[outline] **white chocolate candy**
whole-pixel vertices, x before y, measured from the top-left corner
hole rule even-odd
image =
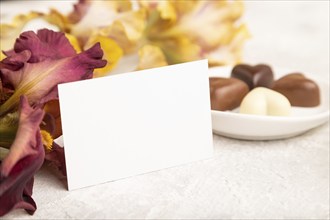
[[[240,113],[249,114],[261,115],[282,116],[286,116],[290,115],[291,107],[289,100],[283,95],[277,92],[267,88],[262,87],[258,87],[250,91],[243,99],[240,106]]]

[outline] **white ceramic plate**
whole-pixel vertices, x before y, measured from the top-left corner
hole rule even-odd
[[[272,140],[292,137],[305,132],[326,122],[329,120],[329,84],[325,83],[318,79],[308,75],[305,76],[316,81],[320,87],[321,93],[321,103],[319,107],[308,108],[292,107],[292,115],[287,117],[273,116],[263,116],[243,114],[237,113],[237,109],[230,111],[220,111],[212,110],[212,125],[214,133],[236,139],[253,140]],[[209,76],[229,77],[232,67],[218,67],[209,69]],[[275,79],[277,79],[282,75],[290,73],[290,71],[286,71],[274,69]]]

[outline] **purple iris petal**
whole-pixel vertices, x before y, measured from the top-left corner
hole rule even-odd
[[[19,125],[16,138],[10,149],[9,153],[1,163],[0,168],[0,216],[3,216],[11,210],[17,208],[22,208],[26,209],[28,213],[33,214],[36,209],[36,205],[32,198],[33,176],[39,169],[43,163],[45,154],[41,138],[39,126],[44,115],[43,109],[34,109],[29,106],[28,101],[23,95],[20,100],[20,116]]]
[[[15,51],[16,53],[0,62],[0,78],[6,84],[8,88],[13,88],[15,92],[0,108],[0,117],[17,106],[19,99],[21,95],[27,94],[30,103],[34,106],[41,106],[47,101],[58,98],[57,85],[63,83],[92,78],[92,75],[95,68],[100,68],[106,66],[106,61],[102,60],[103,52],[99,43],[87,50],[79,54],[76,53],[63,33],[55,32],[46,29],[42,29],[36,34],[33,32],[26,32],[21,34],[15,45]],[[27,51],[31,51],[31,57],[22,66],[20,62],[26,60],[28,55]],[[17,63],[23,67],[19,68],[13,68]]]

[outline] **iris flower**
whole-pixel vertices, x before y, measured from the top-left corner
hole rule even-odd
[[[81,0],[74,7],[73,11],[67,15],[62,14],[54,9],[47,14],[40,16],[50,23],[57,26],[59,30],[66,33],[73,45],[81,50],[87,50],[94,42],[99,42],[104,52],[104,57],[108,62],[106,67],[96,71],[94,77],[103,76],[108,74],[115,69],[123,69],[127,62],[133,63],[134,69],[143,69],[177,63],[201,59],[208,59],[211,66],[218,65],[232,65],[241,61],[241,50],[245,40],[249,38],[249,33],[244,23],[240,21],[244,9],[242,1],[187,0],[138,0],[133,2],[128,0],[114,1],[103,1]],[[152,60],[146,62],[151,56]]]
[[[88,78],[92,78],[93,69],[105,66],[105,61],[101,60],[103,54],[98,43],[83,53],[77,54],[63,33],[55,32],[44,29],[39,30],[37,34],[31,31],[22,33],[16,41],[13,51],[6,52],[7,58],[1,61],[1,68],[0,77],[5,86],[11,88],[15,91],[0,107],[0,117],[12,109],[18,106],[20,96],[26,94],[31,104],[35,106],[43,106],[48,100],[57,99],[57,84],[66,82],[75,81]]]
[[[139,59],[135,69],[143,69],[153,67],[163,66],[165,64],[172,64],[207,58],[209,61],[210,65],[224,65],[234,64],[240,61],[242,45],[249,36],[246,26],[239,21],[244,9],[242,1],[230,1],[196,0],[174,1],[139,0],[134,10],[132,6],[124,0],[119,7],[119,1],[81,1],[75,6],[75,10],[71,14],[71,18],[74,14],[77,21],[76,25],[71,29],[70,33],[85,40],[88,36],[96,34],[115,41],[124,51],[124,55],[128,55],[134,53],[139,55]],[[97,12],[96,8],[103,19],[89,19]],[[148,63],[144,61],[151,59],[149,57],[154,57]],[[109,72],[111,68],[106,69]],[[127,58],[123,55],[123,59]]]
[[[184,62],[197,59],[208,58],[210,65],[217,65],[234,64],[240,60],[241,54],[240,55],[242,45],[249,36],[247,29],[244,24],[240,23],[239,20],[243,12],[243,3],[240,1],[188,1],[140,1],[140,6],[147,9],[148,13],[148,22],[145,35],[146,42],[161,48],[170,64]]]
[[[57,84],[92,78],[94,69],[106,66],[106,61],[102,59],[103,53],[98,42],[82,53],[77,53],[63,33],[43,29],[35,33],[31,31],[22,33],[15,43],[13,49],[5,52],[7,57],[0,62],[1,95],[0,116],[0,147],[10,150],[1,160],[0,171],[0,217],[15,208],[25,208],[31,215],[36,209],[36,205],[32,197],[33,177],[44,161],[44,159],[51,161],[65,174],[64,155],[63,149],[54,143],[53,139],[61,134],[57,127],[59,115],[57,101],[58,97]]]
[[[57,25],[60,29],[60,30],[73,36],[78,40],[80,47],[84,50],[90,47],[90,45],[96,42],[100,42],[102,50],[104,51],[104,57],[108,62],[105,68],[96,70],[94,77],[103,76],[107,74],[116,67],[123,54],[128,52],[133,51],[141,37],[144,29],[145,17],[143,11],[133,11],[131,3],[129,0],[116,1],[100,1],[82,0],[74,5],[74,10],[68,15],[64,15],[53,9],[48,15],[44,16],[50,24]]]
[[[36,205],[32,197],[33,179],[34,175],[43,163],[45,154],[41,136],[39,126],[43,118],[44,112],[40,109],[34,109],[29,106],[27,98],[22,95],[20,102],[19,124],[15,139],[11,146],[8,154],[1,163],[0,170],[0,216],[2,216],[12,209],[19,208],[24,208],[28,213],[32,214],[36,209]]]

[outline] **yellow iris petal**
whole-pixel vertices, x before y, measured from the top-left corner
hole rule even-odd
[[[0,61],[4,59],[6,57],[0,50]]]
[[[169,64],[175,64],[190,61],[197,60],[201,58],[201,54],[202,48],[197,44],[192,41],[186,36],[181,35],[174,38],[170,38],[156,41],[154,44],[161,48],[165,55]]]
[[[106,36],[116,41],[119,46],[124,50],[125,54],[135,52],[138,45],[142,39],[146,24],[145,21],[145,17],[146,15],[144,10],[140,10],[136,11],[132,11],[124,13],[120,18],[116,20],[110,25],[106,27],[99,30],[99,35]]]
[[[199,2],[200,1],[192,0],[187,0],[181,1],[173,0],[169,0],[172,5],[175,9],[178,15],[181,16],[184,14],[190,13],[196,6]]]
[[[100,42],[101,47],[104,53],[103,58],[107,60],[108,61],[106,66],[102,68],[96,69],[94,71],[94,77],[99,77],[107,75],[117,64],[120,59],[123,55],[123,51],[118,45],[115,41],[110,38],[97,35],[99,36],[95,36],[91,37],[85,46],[85,50],[86,49],[97,42]]]
[[[244,41],[248,38],[246,34],[247,30],[243,31],[239,19],[242,15],[244,9],[242,1],[199,1],[187,0],[183,1],[169,0],[167,1],[142,1],[141,5],[148,9],[148,25],[145,34],[146,42],[160,47],[165,54],[169,64],[177,63],[204,58],[212,57],[212,64],[223,64],[237,62],[240,58],[240,49]],[[223,54],[219,57],[214,53]],[[169,23],[168,18],[172,19]],[[227,58],[222,56],[226,54]],[[208,56],[212,53],[212,56]]]
[[[29,14],[23,15],[17,15],[13,20],[11,24],[0,24],[0,47],[2,51],[4,51],[12,49],[15,41],[18,37],[22,31],[22,30],[27,23],[31,20],[42,16],[43,14],[35,12],[30,12]],[[1,58],[3,58],[2,55]]]
[[[111,25],[114,21],[120,18],[126,11],[131,10],[131,3],[129,0],[113,1],[96,1],[89,0],[85,1],[81,1],[76,5],[76,9],[80,7],[85,8],[84,12],[74,11],[68,18],[76,17],[72,20],[79,20],[72,26],[71,33],[77,36],[82,39],[86,39],[90,34],[94,30],[98,29],[98,28]]]
[[[146,45],[140,49],[139,52],[139,63],[137,69],[139,70],[153,68],[157,67],[166,66],[167,64],[166,58],[165,57],[161,49],[158,47],[150,45]]]
[[[54,25],[58,27],[61,31],[62,31],[66,33],[71,31],[72,25],[69,20],[68,17],[62,14],[58,11],[55,9],[50,9],[50,11],[47,15],[46,13],[43,18],[49,23]]]
[[[161,19],[175,21],[177,17],[177,14],[174,7],[172,3],[168,1],[147,0],[146,0],[141,0],[137,3],[139,3],[140,7],[147,9],[150,12],[156,9],[159,14],[161,18]]]
[[[241,62],[242,53],[242,49],[243,45],[248,38],[250,37],[250,34],[246,26],[244,24],[237,28],[233,31],[229,37],[227,44],[222,45],[217,48],[214,50],[208,52],[205,56],[209,61],[210,66],[227,65],[234,65],[240,62]]]
[[[70,34],[66,33],[65,34],[66,38],[68,39],[70,43],[78,54],[79,53],[82,51],[80,47],[79,43],[76,37]]]

